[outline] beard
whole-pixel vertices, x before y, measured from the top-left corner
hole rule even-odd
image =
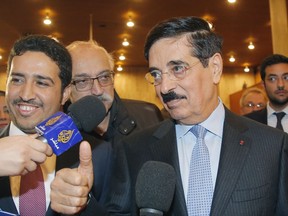
[[[275,97],[273,97],[269,96],[269,99],[270,103],[276,106],[283,106],[287,104],[288,102],[288,97],[285,98],[281,100]]]

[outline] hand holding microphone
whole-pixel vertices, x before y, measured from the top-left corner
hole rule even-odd
[[[58,112],[53,115],[36,126],[35,128],[39,136],[37,139],[49,144],[57,156],[61,154],[66,151],[74,145],[82,140],[82,137],[79,130],[83,130],[85,132],[90,132],[104,119],[106,114],[106,110],[104,104],[95,96],[90,95],[82,98],[72,104],[68,108],[68,115],[62,112]]]

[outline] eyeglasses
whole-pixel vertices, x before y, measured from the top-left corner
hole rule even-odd
[[[97,80],[99,84],[101,87],[105,87],[113,84],[114,80],[114,73],[115,72],[111,71],[107,73],[104,73],[94,78],[88,77],[80,77],[73,80],[72,80],[71,84],[75,85],[77,91],[84,91],[91,90],[94,84],[94,80]]]
[[[265,105],[261,103],[257,104],[255,104],[251,102],[249,103],[248,103],[245,105],[243,106],[251,108],[249,107],[253,108],[256,107],[257,108],[261,108],[265,107]]]
[[[201,62],[199,61],[197,61],[189,67],[186,66],[182,64],[178,65],[172,65],[172,66],[168,68],[167,72],[162,72],[159,70],[155,69],[147,73],[146,72],[145,78],[149,83],[155,86],[156,86],[162,83],[163,78],[163,74],[167,74],[170,80],[177,81],[184,79],[186,75],[186,72],[199,63]]]

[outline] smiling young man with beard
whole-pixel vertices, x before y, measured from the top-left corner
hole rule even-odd
[[[278,54],[273,54],[265,59],[261,65],[260,71],[263,84],[265,88],[266,93],[268,97],[269,101],[266,108],[260,111],[253,112],[249,114],[245,115],[247,117],[267,125],[278,128],[287,132],[288,132],[288,85],[288,57]],[[281,118],[279,120],[276,118]]]

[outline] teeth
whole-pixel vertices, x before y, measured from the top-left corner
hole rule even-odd
[[[20,106],[20,109],[26,111],[31,111],[35,109],[35,107],[27,106]]]

